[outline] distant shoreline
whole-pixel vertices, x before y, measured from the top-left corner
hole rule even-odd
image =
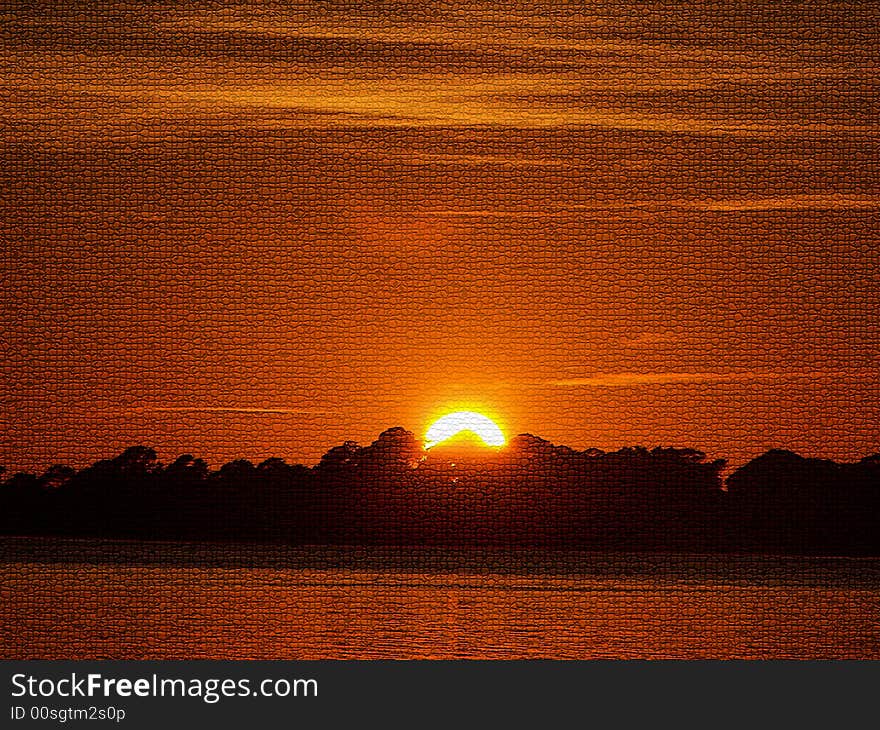
[[[631,580],[665,578],[679,582],[696,582],[766,584],[791,583],[833,587],[880,588],[880,557],[850,556],[806,556],[735,553],[703,553],[630,551],[469,548],[409,546],[311,545],[296,546],[262,543],[202,542],[32,536],[1,537],[0,542],[0,565],[33,563],[63,566],[81,564],[142,567],[299,570],[437,574],[511,575]]]

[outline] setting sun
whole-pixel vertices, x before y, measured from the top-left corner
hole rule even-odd
[[[495,447],[504,446],[505,438],[500,428],[489,418],[481,414],[471,411],[460,411],[443,416],[436,421],[428,428],[425,438],[425,448],[428,449],[463,432],[469,432],[475,434],[486,446]]]

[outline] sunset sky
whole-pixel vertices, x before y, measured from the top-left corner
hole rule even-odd
[[[346,438],[368,443],[383,429],[399,424],[421,433],[436,415],[463,408],[488,414],[509,434],[528,432],[575,447],[690,446],[739,463],[773,446],[848,460],[880,450],[880,34],[880,9],[871,4],[701,4],[697,9],[624,3],[376,3],[362,3],[132,4],[7,11],[2,16],[0,158],[3,328],[0,463],[17,470],[63,461],[78,467],[138,442],[154,446],[165,460],[186,451],[211,461],[278,456],[310,464]]]

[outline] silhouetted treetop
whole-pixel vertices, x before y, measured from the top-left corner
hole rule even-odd
[[[850,464],[810,458],[775,448],[739,468],[722,484],[723,459],[709,460],[701,450],[682,448],[633,446],[609,452],[594,448],[578,450],[528,434],[515,435],[505,447],[489,448],[464,434],[425,450],[423,442],[408,430],[396,426],[383,432],[366,447],[350,441],[332,448],[311,468],[272,457],[258,464],[240,458],[212,470],[205,461],[186,453],[163,466],[152,447],[134,446],[79,471],[55,464],[40,475],[18,473],[0,483],[0,531],[9,534],[55,534],[180,539],[265,540],[304,543],[507,544],[614,549],[744,550],[872,554],[880,552],[880,453]]]

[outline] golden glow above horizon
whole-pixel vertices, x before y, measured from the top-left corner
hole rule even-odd
[[[463,432],[470,432],[476,435],[487,447],[499,447],[505,445],[505,437],[501,430],[496,423],[486,416],[473,411],[457,411],[443,416],[432,423],[425,434],[425,448],[428,449]]]

